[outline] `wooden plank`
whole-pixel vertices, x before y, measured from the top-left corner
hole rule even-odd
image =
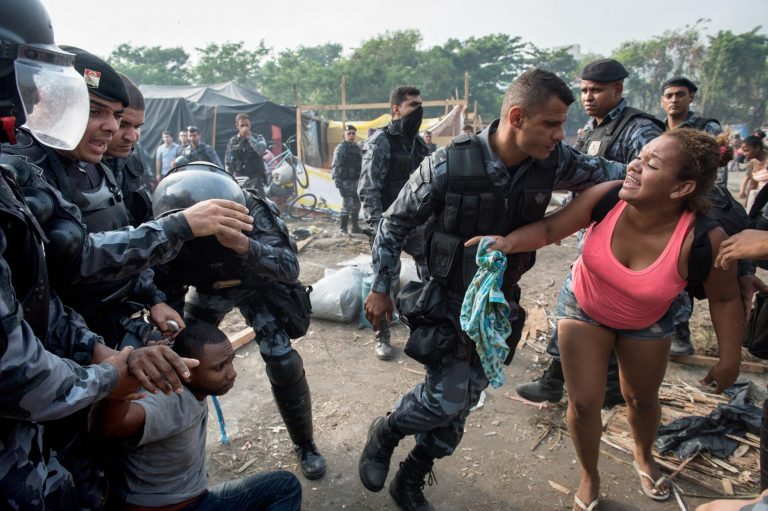
[[[247,344],[255,338],[255,332],[252,328],[248,327],[238,332],[233,335],[229,336],[229,339],[233,349],[235,351]]]
[[[670,360],[677,363],[686,364],[709,367],[714,366],[719,360],[719,358],[701,355],[695,355],[675,356],[670,356]],[[741,371],[747,372],[760,373],[768,372],[768,364],[761,362],[746,362],[742,361],[740,367]]]
[[[299,253],[313,240],[313,236],[311,236],[307,238],[298,242],[297,245],[297,253]]]

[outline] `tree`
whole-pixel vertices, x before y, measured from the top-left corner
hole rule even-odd
[[[195,49],[199,55],[197,63],[191,70],[191,74],[195,83],[200,84],[223,82],[232,80],[246,87],[255,88],[260,78],[261,62],[269,52],[262,39],[256,49],[246,49],[244,42],[227,42],[222,44],[210,43],[204,47]]]
[[[580,90],[580,72],[583,67],[570,52],[570,48],[550,49],[544,49],[534,48],[532,53],[531,62],[533,66],[548,70],[556,74],[568,84],[576,99],[575,104],[569,109],[568,118],[564,127],[566,134],[575,136],[578,129],[584,126],[588,119],[587,114],[579,104]],[[590,56],[587,63],[600,57]]]
[[[188,66],[189,56],[182,47],[164,48],[157,46],[148,47],[144,46],[134,47],[128,43],[123,43],[114,49],[107,60],[113,67],[127,76],[133,81],[138,84],[171,85],[182,85],[189,84],[189,77]]]
[[[721,31],[710,38],[710,43],[702,67],[704,79],[700,91],[700,109],[705,116],[717,118],[725,123],[745,123],[753,127],[760,127],[766,120],[766,101],[768,101],[768,68],[766,62],[768,55],[768,38],[757,33],[761,27],[757,27],[751,31],[738,35],[728,31]]]

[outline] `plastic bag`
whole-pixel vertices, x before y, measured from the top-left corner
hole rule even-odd
[[[361,296],[362,274],[357,268],[347,267],[334,272],[329,272],[320,280],[312,286],[313,290],[310,296],[312,307],[312,317],[326,320],[349,323],[358,318],[362,303]]]

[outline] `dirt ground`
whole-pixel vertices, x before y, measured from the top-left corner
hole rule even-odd
[[[303,482],[305,510],[345,509],[356,510],[382,510],[397,509],[386,490],[374,494],[364,489],[357,476],[357,463],[371,419],[390,410],[398,397],[423,379],[423,367],[402,353],[408,330],[400,323],[393,328],[393,344],[398,351],[395,360],[383,363],[374,357],[372,331],[358,329],[357,325],[314,320],[307,335],[294,343],[303,358],[312,394],[316,443],[329,464],[326,476],[321,481],[309,481],[301,477],[286,430],[274,404],[257,345],[253,342],[237,351],[236,366],[239,375],[234,389],[220,399],[231,444],[222,446],[215,414],[209,417],[208,466],[211,484],[263,471],[279,469],[294,471]],[[570,509],[578,479],[578,465],[571,441],[566,432],[563,404],[540,410],[515,400],[514,384],[532,380],[549,360],[527,346],[517,353],[512,364],[505,369],[507,383],[499,389],[488,389],[484,405],[469,415],[463,440],[454,456],[437,461],[434,469],[438,484],[425,488],[425,495],[438,510],[551,510]],[[529,311],[541,305],[551,322],[559,288],[571,262],[576,256],[575,236],[539,252],[537,265],[522,279],[523,304]],[[601,455],[602,496],[601,510],[665,510],[680,509],[673,499],[661,504],[642,496],[630,457],[603,445],[613,456]],[[291,224],[292,228],[315,226],[321,231],[300,255],[303,282],[312,283],[322,277],[324,269],[368,251],[367,241],[362,235],[344,236],[336,234],[337,224],[319,219]],[[696,303],[693,323],[693,338],[699,352],[714,344],[705,303]],[[695,386],[706,369],[669,363],[668,378],[682,380]],[[414,442],[408,436],[394,452],[391,476]],[[246,326],[236,312],[226,319],[224,329],[232,334]],[[686,493],[704,495],[712,493],[683,481],[679,484]],[[750,373],[741,374],[764,390],[766,378]],[[551,434],[537,443],[544,424],[556,426]],[[707,500],[687,496],[689,509]],[[554,488],[551,482],[570,490],[569,495]]]

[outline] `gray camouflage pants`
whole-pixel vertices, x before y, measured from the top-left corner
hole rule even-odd
[[[451,455],[459,444],[463,435],[464,425],[470,409],[478,402],[481,393],[488,385],[488,381],[477,356],[472,356],[470,361],[460,359],[453,355],[446,355],[439,364],[427,366],[425,380],[404,395],[397,404],[393,413],[395,423],[401,433],[415,435],[416,443],[424,448],[436,459]]]

